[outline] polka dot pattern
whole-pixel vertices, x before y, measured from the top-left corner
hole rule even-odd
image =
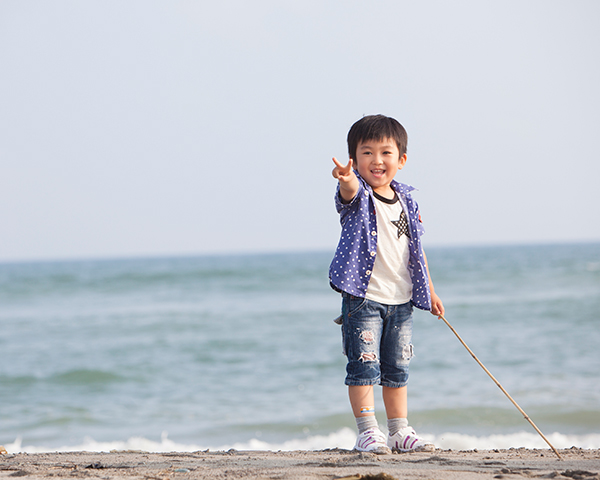
[[[359,180],[359,189],[354,199],[348,204],[342,203],[339,193],[339,184],[335,197],[336,208],[340,216],[342,231],[335,255],[329,270],[330,284],[334,290],[360,297],[365,296],[377,253],[377,226],[374,199],[371,187],[356,173]],[[415,307],[425,310],[431,310],[431,301],[427,274],[420,237],[424,232],[419,215],[418,206],[409,193],[415,189],[408,185],[392,181],[391,185],[407,208],[410,237],[409,247],[410,253],[408,269],[413,283],[413,295],[412,302]]]

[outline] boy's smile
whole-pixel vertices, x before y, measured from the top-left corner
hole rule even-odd
[[[381,140],[369,140],[359,143],[356,150],[356,159],[354,159],[355,165],[360,175],[372,188],[377,193],[387,198],[393,197],[393,192],[391,191],[390,184],[398,171],[403,168],[407,159],[407,154],[400,155],[398,147],[394,139],[389,138],[385,138]]]

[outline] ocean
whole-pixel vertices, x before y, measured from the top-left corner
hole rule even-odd
[[[344,384],[345,366],[339,327],[331,321],[340,313],[340,297],[328,285],[327,271],[333,252],[308,253],[0,263],[0,443],[10,452],[143,450],[158,452],[238,449],[293,450],[300,449],[353,448],[355,428]],[[446,317],[466,343],[557,448],[600,448],[600,243],[589,244],[428,248],[428,257],[436,289],[446,306]],[[415,349],[409,384],[409,421],[421,435],[445,449],[547,448],[546,444],[442,322],[427,312],[415,310],[413,341]],[[379,386],[376,390],[377,420],[386,427]]]

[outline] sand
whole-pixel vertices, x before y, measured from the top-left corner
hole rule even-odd
[[[13,454],[0,454],[0,478],[19,477],[53,479],[67,478],[134,479],[154,480],[165,479],[293,479],[418,479],[458,480],[503,478],[507,479],[540,478],[600,480],[600,450],[573,449],[560,450],[562,461],[550,450],[517,449],[482,451],[457,451],[439,450],[429,453],[416,453],[377,455],[338,449],[318,451],[269,452],[263,451],[246,451],[175,453],[149,453],[137,451],[118,451],[107,453],[77,452],[73,453]]]

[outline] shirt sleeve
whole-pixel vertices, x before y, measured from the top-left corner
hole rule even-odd
[[[347,211],[351,210],[355,208],[359,201],[359,197],[364,194],[365,189],[361,181],[359,179],[359,185],[358,190],[356,194],[352,200],[348,203],[343,203],[340,193],[340,187],[339,182],[335,194],[335,203],[337,212],[341,214],[344,210]]]

